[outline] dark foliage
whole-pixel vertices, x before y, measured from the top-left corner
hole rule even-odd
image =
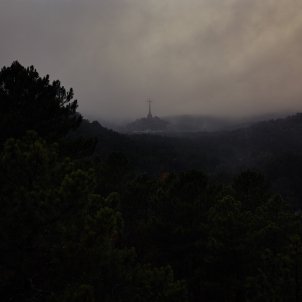
[[[72,102],[72,92],[67,93],[57,81],[49,85],[48,77],[41,79],[33,67],[25,68],[15,61],[10,68],[3,68],[1,72],[1,100],[4,110],[0,114],[2,148],[0,154],[0,301],[91,302],[101,301],[112,302],[132,301],[136,302],[235,301],[302,301],[302,219],[298,211],[274,190],[287,193],[283,196],[299,198],[302,142],[296,139],[301,133],[301,116],[261,124],[242,130],[212,134],[200,134],[185,138],[170,138],[150,136],[123,136],[106,129],[97,123],[84,122],[76,134],[70,134],[70,130],[76,127],[80,119],[76,112],[76,102]]]
[[[50,83],[48,75],[41,78],[33,66],[26,68],[22,66],[19,62],[15,61],[10,67],[3,67],[0,72],[0,134],[0,143],[3,143],[7,138],[14,137],[20,137],[25,134],[26,130],[34,130],[43,137],[54,139],[63,136],[69,131],[78,127],[82,117],[76,113],[77,101],[73,100],[73,90],[66,91],[59,81],[54,81]]]

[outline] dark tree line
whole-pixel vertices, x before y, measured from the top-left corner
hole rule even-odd
[[[50,83],[48,75],[41,78],[33,66],[26,68],[22,66],[19,62],[15,61],[10,67],[3,67],[0,73],[0,126],[1,130],[0,143],[11,137],[21,137],[28,129],[36,131],[40,135],[45,138],[56,140],[65,135],[70,129],[74,129],[78,127],[82,117],[76,113],[77,101],[73,99],[73,89],[67,90],[61,85],[60,81],[54,81]]]

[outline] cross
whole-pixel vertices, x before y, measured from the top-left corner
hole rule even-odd
[[[147,99],[149,100],[147,101],[149,104],[149,110],[148,117],[152,117],[151,108],[151,103],[152,103],[151,99]]]

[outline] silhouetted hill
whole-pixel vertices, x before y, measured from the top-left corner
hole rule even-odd
[[[97,141],[95,152],[96,155],[108,156],[111,152],[120,152],[126,149],[128,149],[129,143],[128,137],[117,132],[103,127],[100,123],[96,121],[90,122],[87,120],[83,120],[79,128],[76,132],[76,136],[93,139],[94,137]]]
[[[98,138],[96,154],[108,156],[112,152],[120,152],[124,154],[137,170],[146,173],[159,173],[163,171],[181,171],[193,169],[199,169],[226,179],[244,169],[258,169],[270,178],[281,193],[289,195],[295,204],[299,203],[298,198],[302,197],[302,188],[300,189],[302,165],[302,113],[290,117],[262,122],[236,130],[215,132],[193,132],[177,137],[158,135],[139,134],[133,135],[123,135],[103,127],[97,122],[84,121],[78,132],[80,135]]]
[[[125,132],[136,133],[142,132],[149,133],[154,133],[159,132],[166,131],[169,124],[169,122],[158,117],[157,116],[153,117],[152,116],[150,117],[142,118],[135,121],[129,124],[125,127]]]
[[[77,134],[83,136],[92,137],[96,136],[101,137],[106,137],[111,136],[109,137],[116,136],[121,136],[116,132],[114,132],[114,131],[104,127],[98,122],[97,121],[93,121],[91,122],[85,119],[86,120],[83,120],[78,130],[77,129]]]

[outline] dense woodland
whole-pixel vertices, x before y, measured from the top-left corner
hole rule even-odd
[[[3,67],[0,74],[0,301],[94,302],[103,301],[163,302],[170,301],[302,301],[302,222],[301,218],[302,116],[298,114],[287,119],[264,122],[243,129],[214,133],[201,133],[176,137],[141,135],[122,135],[104,128],[96,122],[87,122],[77,111],[77,101],[73,100],[73,91],[65,89],[59,81],[50,82],[49,77],[41,77],[33,67],[24,67],[16,61],[9,67]]]

